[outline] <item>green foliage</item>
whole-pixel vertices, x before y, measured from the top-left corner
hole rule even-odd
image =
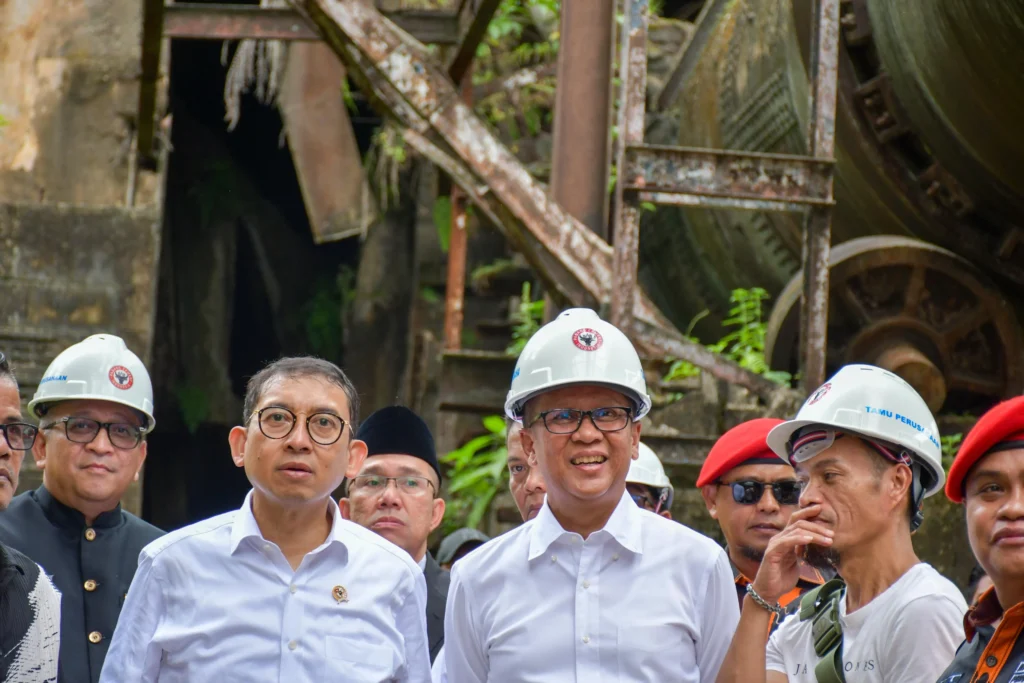
[[[442,300],[442,296],[437,290],[432,287],[422,287],[420,291],[420,295],[423,300],[429,304],[439,304]]]
[[[561,3],[557,0],[503,0],[489,25],[486,37],[478,48],[473,78],[476,85],[484,84],[496,79],[508,77],[519,71],[552,63],[557,56],[559,41],[558,29]],[[503,88],[480,99],[475,105],[477,113],[497,128],[501,137],[515,149],[514,142],[524,137],[534,138],[550,128],[555,88],[554,76],[548,76],[507,89]]]
[[[343,78],[341,82],[341,93],[342,99],[347,108],[353,115],[358,114],[358,109],[351,88],[348,78]]]
[[[342,343],[342,316],[346,305],[345,298],[346,294],[343,286],[344,276],[340,273],[335,278],[320,277],[314,284],[311,296],[304,303],[300,309],[303,332],[310,352],[320,357],[332,360],[339,360]]]
[[[522,295],[518,311],[512,316],[515,324],[512,333],[512,343],[506,348],[506,353],[517,357],[522,352],[527,342],[540,328],[544,313],[544,304],[543,300],[532,301],[530,283],[524,281],[522,289]]]
[[[951,465],[954,458],[963,438],[963,432],[940,437],[942,453],[942,460],[943,466],[947,471]]]
[[[432,215],[434,224],[443,253],[448,252],[450,244],[451,232],[452,209],[450,197],[446,195],[436,197],[433,208]]]
[[[517,267],[514,260],[506,258],[498,258],[491,262],[477,267],[472,270],[470,274],[470,282],[475,289],[486,289],[490,284],[492,279],[506,271]]]
[[[729,316],[721,323],[728,331],[720,340],[707,346],[709,350],[723,355],[742,367],[777,383],[787,385],[792,379],[790,372],[771,370],[765,357],[765,339],[767,326],[763,316],[763,304],[770,296],[764,289],[756,287],[751,289],[736,289],[731,292]],[[676,380],[694,376],[700,372],[696,367],[685,361],[677,360],[672,365],[664,381]],[[692,341],[697,342],[694,337],[688,336],[694,325],[707,311],[692,320],[687,335]]]
[[[447,503],[442,532],[446,535],[461,527],[477,528],[486,514],[493,499],[499,490],[508,485],[506,438],[505,420],[498,415],[485,417],[482,422],[487,433],[470,440],[459,448],[443,456],[440,460],[449,466],[448,476]]]
[[[208,417],[210,413],[209,399],[207,393],[200,387],[188,383],[184,383],[175,388],[175,394],[181,415],[186,427],[190,434],[194,435],[200,426]]]
[[[366,158],[366,163],[378,195],[380,206],[386,211],[393,201],[397,201],[400,192],[399,175],[409,162],[409,156],[401,130],[395,123],[388,121],[372,135],[370,150]]]

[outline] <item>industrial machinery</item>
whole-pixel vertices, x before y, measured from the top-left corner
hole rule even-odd
[[[1024,288],[1024,137],[1019,126],[1024,110],[1024,3],[998,0],[844,0],[841,6],[831,298],[828,346],[828,369],[850,361],[874,362],[911,375],[936,409],[972,410],[1023,390],[1020,310],[1014,309]],[[673,108],[680,116],[678,145],[803,154],[808,109],[807,57],[811,0],[724,0],[698,65],[682,85]],[[769,359],[775,368],[796,371],[801,223],[797,214],[661,208],[642,227],[640,280],[657,304],[681,327],[703,308],[720,315],[733,288],[762,286],[776,297],[768,331]]]

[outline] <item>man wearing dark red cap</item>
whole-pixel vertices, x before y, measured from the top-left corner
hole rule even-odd
[[[776,456],[767,445],[766,438],[771,429],[784,421],[771,418],[759,418],[741,424],[726,432],[714,445],[703,464],[697,483],[709,512],[718,522],[726,539],[728,555],[733,569],[738,598],[741,605],[748,585],[756,575],[769,541],[785,527],[799,500],[800,487],[792,467]],[[778,601],[787,614],[797,610],[800,596],[832,577],[800,561],[800,577],[796,586]],[[774,630],[779,620],[773,616],[769,630]]]
[[[993,588],[985,592],[964,618],[965,641],[957,651],[954,660],[939,679],[940,683],[966,683],[978,681],[989,683],[1018,683],[1024,681],[1024,519],[1024,397],[1018,397],[999,404],[982,416],[965,439],[950,469],[945,488],[946,495],[952,501],[964,504],[969,541],[978,562],[992,580]]]
[[[441,475],[433,438],[425,422],[410,409],[400,406],[391,406],[375,411],[359,428],[356,438],[367,443],[367,456],[357,476],[347,483],[347,497],[338,502],[343,516],[376,533],[408,552],[424,571],[427,587],[426,615],[430,656],[432,662],[444,643],[444,616],[450,577],[427,552],[428,536],[441,524],[446,506],[440,495]]]

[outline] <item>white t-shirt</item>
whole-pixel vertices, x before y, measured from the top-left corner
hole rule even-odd
[[[840,621],[843,632],[842,659],[846,683],[934,683],[949,664],[963,638],[963,619],[967,606],[959,590],[928,564],[919,563],[906,572],[896,583],[852,614],[847,615],[845,595],[840,602]],[[767,647],[767,670],[785,673],[791,683],[816,683],[814,668],[820,659],[813,650],[812,620],[800,621],[797,613],[788,617],[770,638]]]

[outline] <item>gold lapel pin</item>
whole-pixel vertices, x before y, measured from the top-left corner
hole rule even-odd
[[[345,587],[338,585],[333,588],[332,593],[333,598],[339,603],[344,603],[349,601],[348,593]]]

